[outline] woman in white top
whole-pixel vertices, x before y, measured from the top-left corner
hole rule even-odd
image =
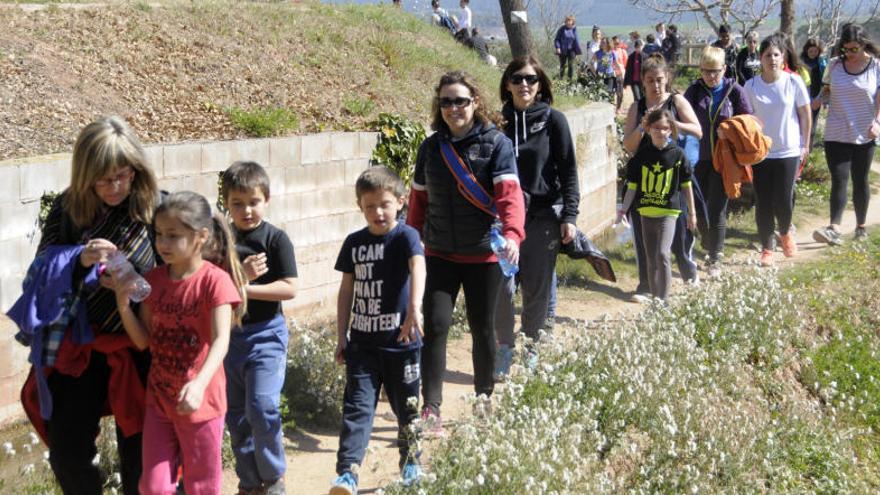
[[[473,28],[472,17],[472,13],[469,7],[469,0],[460,0],[461,14],[458,25],[458,30],[469,30]]]
[[[774,229],[778,227],[784,256],[791,257],[797,253],[797,246],[789,230],[792,216],[794,183],[799,165],[808,153],[811,124],[810,97],[803,81],[798,75],[784,71],[787,42],[783,35],[776,33],[764,39],[761,43],[759,51],[761,60],[762,73],[746,82],[744,88],[755,115],[763,124],[763,132],[772,139],[772,146],[766,159],[753,167],[753,181],[756,199],[755,217],[762,246],[761,266],[773,266]]]
[[[875,140],[880,134],[880,100],[876,97],[880,84],[880,64],[877,59],[880,52],[867,36],[862,27],[855,24],[845,24],[834,52],[838,57],[831,60],[824,74],[822,99],[829,103],[829,107],[824,136],[825,153],[832,180],[830,204],[830,225],[814,231],[813,236],[816,241],[831,244],[841,244],[839,228],[847,200],[848,175],[852,174],[853,186],[853,200],[857,224],[854,237],[857,241],[866,237],[865,224],[870,194],[869,183],[869,173],[875,149]],[[818,109],[818,99],[814,104]]]

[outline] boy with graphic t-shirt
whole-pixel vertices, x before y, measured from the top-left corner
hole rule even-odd
[[[642,145],[627,165],[626,178],[628,186],[622,207],[618,212],[618,224],[635,200],[642,220],[641,224],[647,262],[649,285],[653,297],[665,300],[668,294],[671,280],[670,256],[676,220],[681,212],[681,194],[685,196],[688,208],[687,228],[693,230],[696,224],[696,213],[691,185],[692,168],[683,150],[671,139],[673,119],[670,112],[664,108],[650,112],[646,117],[647,131],[652,143]]]
[[[248,280],[245,288],[248,304],[241,328],[232,331],[228,353],[224,362],[227,376],[228,409],[226,422],[230,435],[240,493],[261,493],[276,495],[285,494],[284,477],[286,465],[282,435],[282,420],[279,408],[286,367],[288,331],[280,302],[295,297],[295,280],[297,273],[294,248],[286,233],[263,219],[270,197],[269,176],[258,163],[238,161],[232,164],[223,174],[221,180],[221,195],[232,219],[236,241],[236,250]]]
[[[337,362],[346,364],[346,384],[344,397],[342,426],[336,468],[338,475],[330,490],[330,495],[351,495],[357,493],[357,468],[362,462],[370,436],[380,388],[384,386],[392,409],[398,420],[399,467],[405,485],[416,483],[421,475],[417,452],[410,452],[413,434],[411,424],[418,416],[418,399],[420,387],[420,353],[423,331],[421,308],[425,281],[425,262],[419,232],[396,219],[404,203],[405,185],[395,173],[382,166],[373,166],[364,171],[356,182],[357,202],[367,221],[367,227],[349,235],[344,242],[335,266],[343,274],[337,305],[338,342],[335,354]]]

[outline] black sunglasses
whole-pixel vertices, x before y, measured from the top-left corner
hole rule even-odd
[[[442,108],[448,108],[453,107],[460,108],[468,106],[473,100],[472,98],[464,97],[448,98],[444,97],[439,99],[439,106]]]
[[[515,85],[519,85],[524,81],[529,85],[533,85],[537,83],[539,79],[538,75],[534,74],[512,74],[510,77],[510,82]]]

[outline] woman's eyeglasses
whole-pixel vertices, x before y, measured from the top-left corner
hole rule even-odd
[[[701,73],[705,75],[717,76],[721,74],[723,71],[723,69],[712,69],[700,68]]]
[[[859,46],[855,46],[853,47],[841,47],[841,51],[844,53],[850,53],[855,54],[861,51],[863,47]]]
[[[462,108],[470,105],[473,100],[472,98],[463,97],[449,98],[443,97],[439,99],[439,106],[442,108],[448,108],[453,107],[458,108]]]
[[[134,170],[130,168],[126,168],[115,175],[111,177],[103,178],[99,179],[95,181],[95,186],[103,188],[108,187],[117,183],[125,183],[129,181],[134,175]]]
[[[535,74],[514,74],[510,76],[510,82],[515,85],[519,85],[524,81],[529,85],[534,85],[539,81],[539,77]]]

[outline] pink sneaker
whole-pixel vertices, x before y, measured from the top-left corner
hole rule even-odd
[[[780,235],[780,242],[784,256],[790,258],[796,256],[798,252],[798,247],[793,237],[790,233],[785,235]]]
[[[773,251],[767,249],[763,249],[761,254],[760,261],[760,265],[763,267],[771,267],[775,265],[774,255]]]
[[[429,436],[440,437],[444,435],[443,423],[439,411],[435,411],[435,409],[429,405],[425,405],[422,409],[420,417],[422,425],[422,434]]]

